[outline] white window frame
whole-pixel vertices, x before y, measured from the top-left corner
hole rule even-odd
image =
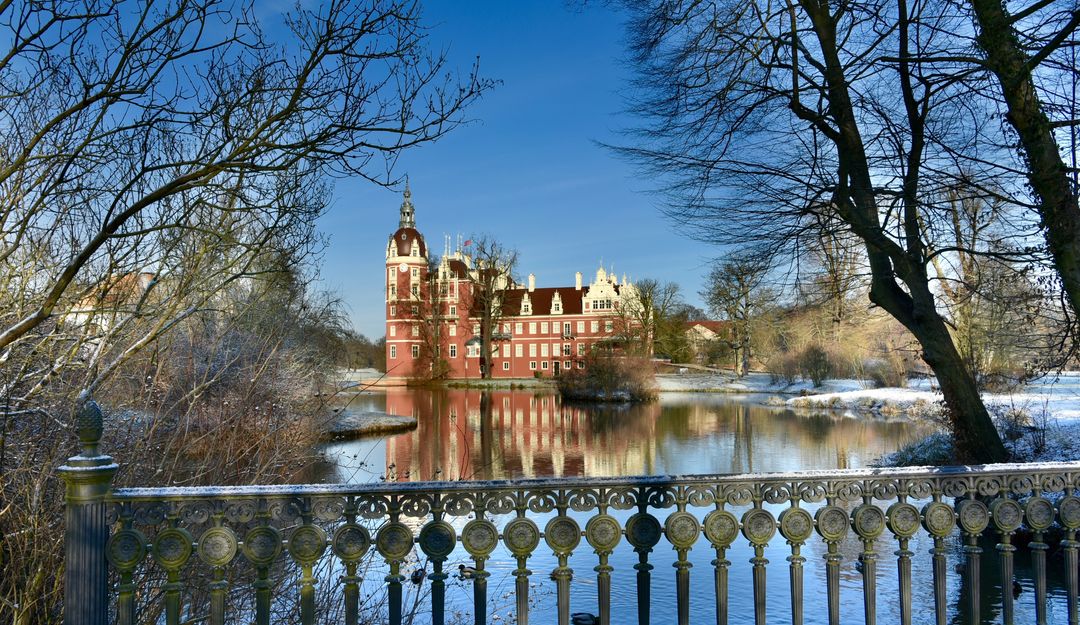
[[[390,358],[392,359],[396,359],[397,357],[397,346],[395,345],[391,345],[390,348]]]
[[[585,332],[585,323],[583,320],[579,320],[576,325],[577,327],[577,333],[580,334]]]
[[[534,370],[534,372],[537,368],[536,363],[536,361],[530,361],[529,366],[530,370]]]
[[[390,328],[390,332],[389,333],[390,337],[396,337],[396,326],[391,324]]]
[[[457,356],[457,345],[455,344],[450,344],[449,349],[449,357],[452,358],[456,358]]]
[[[509,371],[510,369],[510,362],[508,361],[503,361],[502,366],[503,370],[505,371]]]
[[[530,343],[529,346],[529,357],[534,358],[536,357],[537,353],[536,344],[534,343]]]
[[[419,358],[420,354],[420,346],[417,344],[413,344],[411,347],[411,355],[413,359]]]
[[[523,345],[519,343],[515,345],[515,357],[519,358],[523,356]]]
[[[545,360],[541,362],[541,367],[543,370],[547,370],[549,368],[548,366],[549,362]]]

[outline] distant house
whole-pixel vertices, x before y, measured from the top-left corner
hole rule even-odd
[[[716,348],[718,344],[731,339],[731,325],[728,321],[712,320],[687,321],[684,331],[689,345],[694,355],[694,361],[701,363],[707,363],[709,359],[710,348]]]

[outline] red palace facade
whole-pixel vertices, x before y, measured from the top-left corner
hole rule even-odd
[[[424,237],[417,229],[410,190],[406,186],[398,229],[390,236],[386,250],[386,358],[388,379],[430,378],[433,366],[445,367],[448,379],[481,378],[479,323],[473,304],[473,281],[477,275],[473,260],[461,246],[432,266]],[[635,302],[636,290],[624,275],[621,282],[601,267],[590,284],[583,284],[581,272],[576,273],[574,286],[537,288],[534,274],[529,274],[526,286],[515,283],[508,275],[499,290],[502,307],[502,315],[493,331],[492,378],[552,377],[571,367],[583,367],[582,357],[596,344],[617,342],[620,337],[621,310]]]

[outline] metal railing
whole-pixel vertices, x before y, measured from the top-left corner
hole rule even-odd
[[[1077,530],[1080,526],[1080,463],[828,471],[746,475],[704,475],[345,485],[110,489],[115,463],[97,451],[101,416],[89,401],[78,417],[83,451],[60,470],[68,483],[66,624],[138,623],[139,610],[161,615],[168,625],[197,618],[218,625],[226,622],[229,593],[241,589],[255,597],[247,621],[268,625],[275,600],[271,569],[293,569],[295,588],[275,588],[297,596],[300,623],[316,622],[315,566],[330,559],[342,585],[338,595],[346,625],[359,624],[362,582],[357,566],[374,552],[385,567],[386,614],[392,625],[403,623],[403,564],[417,548],[429,560],[431,622],[441,625],[446,617],[446,562],[459,546],[468,553],[473,622],[488,623],[488,562],[501,542],[513,560],[515,622],[529,623],[531,582],[538,577],[527,567],[544,545],[553,553],[557,623],[570,625],[571,556],[592,561],[599,623],[612,622],[612,553],[625,542],[633,549],[638,623],[650,623],[654,571],[649,556],[664,540],[674,551],[674,612],[658,622],[690,622],[690,602],[711,602],[718,625],[728,624],[730,561],[727,556],[741,536],[750,545],[754,621],[762,625],[767,621],[768,546],[785,543],[789,611],[782,621],[803,624],[807,586],[824,590],[830,625],[841,621],[841,543],[854,538],[861,545],[857,560],[865,624],[876,623],[879,598],[891,603],[900,623],[911,624],[913,588],[933,590],[934,623],[945,625],[952,598],[948,596],[947,540],[961,539],[967,622],[981,623],[980,558],[985,557],[981,536],[993,534],[1004,587],[1013,577],[1014,533],[1030,532],[1036,622],[1047,622],[1047,532],[1060,532],[1069,624],[1077,624]],[[710,598],[691,594],[689,551],[695,548],[712,549]],[[911,540],[930,539],[931,579],[913,580]],[[816,542],[823,550],[824,576],[806,577],[803,550]],[[878,588],[880,559],[895,556],[895,588]],[[184,596],[197,590],[208,598],[203,615],[183,614]],[[1004,623],[1014,622],[1014,596],[1001,591],[999,611]],[[159,575],[154,590],[139,586],[151,571]],[[191,578],[195,566],[206,574]]]

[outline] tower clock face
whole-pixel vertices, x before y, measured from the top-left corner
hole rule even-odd
[[[403,262],[401,263],[400,263],[398,267],[399,271],[403,273],[408,271],[408,267],[407,263]]]

